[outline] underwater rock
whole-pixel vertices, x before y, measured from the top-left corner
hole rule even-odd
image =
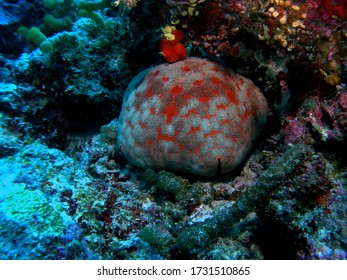
[[[111,123],[101,126],[99,134],[91,134],[87,136],[84,134],[69,134],[67,137],[67,143],[65,152],[74,158],[82,169],[87,170],[96,177],[105,179],[113,174],[119,174],[118,165],[115,161],[115,155],[116,153],[114,144],[116,140],[117,121],[112,121]]]
[[[0,158],[11,155],[17,151],[21,148],[21,143],[17,136],[15,134],[3,127],[2,121],[2,117],[0,114]]]
[[[82,189],[91,183],[90,178],[75,165],[72,159],[55,149],[50,149],[40,143],[36,142],[26,146],[19,152],[13,156],[1,159],[0,164],[0,234],[1,238],[0,245],[0,259],[87,259],[94,258],[86,243],[82,239],[82,230],[76,222],[77,206],[73,202],[73,198],[68,196],[78,189]]]
[[[268,112],[267,102],[260,90],[248,79],[233,72],[216,63],[197,58],[191,58],[172,64],[163,64],[146,70],[137,75],[129,85],[126,91],[119,120],[117,145],[124,156],[133,164],[143,168],[164,169],[179,171],[206,176],[212,176],[218,173],[226,173],[238,166],[248,153],[259,133],[266,123]]]
[[[181,201],[185,199],[187,195],[188,181],[189,180],[185,180],[180,177],[168,172],[164,171],[160,171],[158,175],[158,180],[157,185],[160,190],[172,193],[172,194],[175,198],[176,201]]]

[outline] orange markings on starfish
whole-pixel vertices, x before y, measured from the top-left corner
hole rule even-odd
[[[165,91],[164,93],[161,93],[157,96],[161,99],[163,99],[163,98],[165,95]]]
[[[187,72],[191,71],[191,68],[189,66],[185,65],[179,69],[183,70],[181,71]]]
[[[144,123],[140,120],[139,119],[138,123],[141,127],[142,129],[146,129],[146,127],[147,127],[145,123]]]
[[[207,103],[208,102],[210,98],[206,96],[201,96],[203,97],[198,98],[199,102],[203,103]]]
[[[172,122],[172,118],[178,115],[179,113],[177,107],[172,103],[167,107],[166,108],[165,112],[164,110],[164,114],[166,117],[166,124],[170,124]]]
[[[251,96],[251,89],[250,88],[248,89],[246,94],[249,99]]]
[[[238,91],[240,91],[241,90],[240,85],[239,83],[234,84],[236,85]]]
[[[229,125],[233,122],[229,119],[225,120],[220,120],[221,124],[224,125]]]
[[[238,103],[236,96],[236,93],[229,89],[227,91],[227,95],[231,103],[233,103],[237,105]]]
[[[188,113],[183,116],[184,117],[189,117],[194,114],[198,115],[198,112],[196,108],[194,108],[190,110],[187,112]]]
[[[254,114],[254,112],[250,112],[250,111],[246,109],[244,113],[241,118],[241,121],[245,121],[249,116],[253,116]]]
[[[170,91],[172,94],[178,94],[182,92],[183,90],[182,85],[177,85],[173,87],[172,87]]]
[[[212,130],[207,134],[205,134],[205,138],[210,136],[214,138],[215,136],[219,134],[223,134],[224,133],[220,130],[215,131],[217,130]]]
[[[193,85],[197,86],[201,86],[203,84],[203,80],[195,80],[193,83]]]
[[[188,134],[194,134],[199,131],[201,130],[200,126],[196,126],[198,127],[191,127],[190,132],[189,130]]]
[[[224,104],[220,104],[216,105],[216,107],[218,110],[223,109],[224,110],[228,107]]]
[[[192,98],[194,98],[189,94],[185,94],[183,95],[186,101],[188,101]]]
[[[217,116],[214,114],[207,114],[206,113],[205,118],[210,119],[212,119],[210,118]]]
[[[160,70],[157,70],[150,74],[151,76],[152,77],[156,77],[160,72]]]
[[[158,131],[158,136],[157,138],[160,142],[161,140],[168,141],[176,142],[176,133],[174,136],[170,136],[162,133],[161,128],[160,126],[157,131]]]
[[[153,92],[151,88],[148,88],[146,92],[145,98],[147,99],[151,97],[153,94]]]
[[[216,85],[220,84],[221,82],[221,80],[217,77],[213,76],[212,79],[213,84]]]

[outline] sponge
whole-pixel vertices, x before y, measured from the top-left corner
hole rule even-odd
[[[47,41],[44,41],[41,43],[39,49],[40,47],[40,49],[43,53],[47,53],[53,50],[53,45],[49,40],[45,40]]]
[[[59,2],[63,2],[60,0],[43,0],[43,4],[46,8],[51,9],[53,9],[61,3]]]
[[[33,27],[29,29],[26,37],[27,37],[28,40],[32,40],[35,44],[40,45],[43,41],[47,40],[47,37],[41,32],[39,28],[35,27]]]
[[[72,25],[72,21],[67,17],[66,17],[59,19],[55,18],[52,14],[46,14],[44,17],[44,22],[45,26],[52,30],[56,32],[58,32],[70,29]]]
[[[47,39],[47,37],[41,32],[39,28],[35,27],[33,27],[29,29],[26,27],[22,26],[17,29],[17,32],[25,38],[25,39],[33,41],[37,46],[38,44],[40,49],[43,53],[47,53],[53,50],[53,45],[51,41]]]

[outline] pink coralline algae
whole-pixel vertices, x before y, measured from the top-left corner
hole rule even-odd
[[[251,148],[260,131],[265,125],[268,114],[268,107],[267,102],[260,90],[248,79],[232,72],[219,64],[198,58],[189,58],[172,64],[162,64],[143,71],[135,77],[126,90],[119,120],[117,146],[126,159],[135,165],[143,168],[164,169],[195,174],[205,176],[212,176],[219,173],[223,174],[230,171],[239,165]]]
[[[285,134],[285,142],[288,144],[293,144],[296,142],[304,142],[308,144],[331,141],[341,142],[346,140],[347,126],[347,91],[343,88],[336,96],[329,100],[322,100],[317,96],[311,96],[299,109],[296,117],[288,117],[284,130]]]

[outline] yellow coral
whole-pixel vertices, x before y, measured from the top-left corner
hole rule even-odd
[[[163,37],[164,37],[169,40],[172,41],[175,39],[175,35],[171,33],[177,28],[174,26],[170,26],[168,25],[161,29],[163,33]]]
[[[340,83],[340,79],[338,75],[335,73],[330,74],[328,75],[323,69],[319,69],[321,74],[322,74],[326,83],[330,85],[335,86],[339,84]]]

